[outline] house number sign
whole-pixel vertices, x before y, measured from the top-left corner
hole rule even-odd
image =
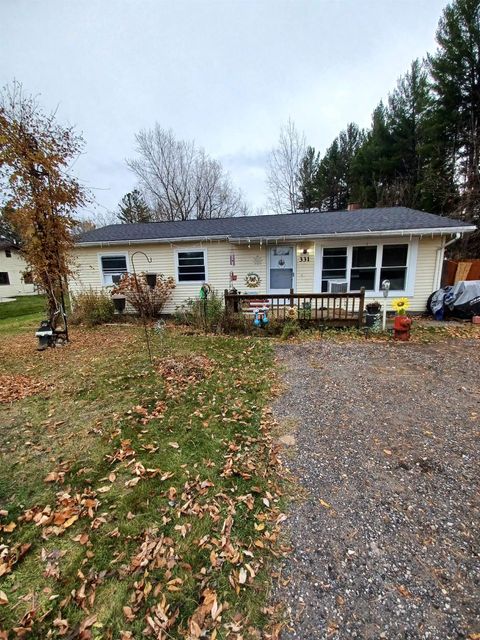
[[[299,261],[302,262],[310,262],[310,256],[306,255],[302,255],[299,257]]]

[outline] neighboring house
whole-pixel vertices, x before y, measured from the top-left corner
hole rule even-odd
[[[325,212],[169,222],[112,225],[87,232],[76,240],[77,277],[70,284],[72,293],[91,287],[96,289],[111,286],[126,272],[132,272],[132,257],[137,272],[162,273],[175,278],[176,288],[164,312],[171,313],[189,297],[198,297],[201,284],[205,281],[220,292],[233,286],[242,293],[288,293],[291,287],[302,294],[333,291],[358,291],[365,286],[367,299],[382,298],[381,283],[385,278],[391,282],[391,296],[405,296],[410,298],[412,311],[424,311],[429,293],[439,288],[445,245],[462,234],[475,230],[474,226],[455,220],[402,207],[395,207]],[[144,253],[152,260],[149,264]]]
[[[0,238],[0,299],[32,294],[36,293],[33,283],[29,274],[27,265],[22,256],[18,245],[6,239]]]

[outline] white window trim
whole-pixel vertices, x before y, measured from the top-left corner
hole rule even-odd
[[[352,254],[354,246],[377,246],[377,258],[375,267],[376,271],[375,276],[375,290],[365,290],[366,296],[378,296],[383,294],[381,287],[380,276],[382,265],[383,249],[383,245],[408,244],[408,249],[406,267],[407,268],[406,279],[406,286],[404,290],[390,290],[393,295],[410,297],[414,296],[416,273],[418,250],[418,238],[413,238],[410,240],[391,238],[379,241],[362,243],[360,239],[354,241],[329,243],[324,245],[317,243],[315,249],[314,288],[316,293],[321,293],[323,254],[323,248],[347,247],[346,281],[350,282],[350,276],[352,265]]]
[[[99,253],[97,255],[101,284],[102,287],[110,287],[115,286],[110,283],[106,283],[105,280],[103,271],[102,260],[103,257],[111,257],[113,256],[124,257],[126,261],[126,265],[127,269],[126,273],[129,273],[129,254],[125,252],[117,251],[113,251],[109,252],[105,252]]]
[[[175,266],[175,277],[177,286],[188,285],[192,285],[192,284],[201,286],[204,282],[208,282],[208,253],[206,248],[199,246],[201,247],[176,248],[174,252]],[[179,261],[178,254],[180,253],[199,252],[203,252],[204,256],[205,277],[204,280],[185,280],[179,281],[179,273],[178,269],[179,265]]]

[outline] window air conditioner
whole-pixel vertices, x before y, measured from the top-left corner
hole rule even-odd
[[[328,292],[331,293],[346,293],[348,290],[348,282],[344,280],[329,280],[328,283]]]

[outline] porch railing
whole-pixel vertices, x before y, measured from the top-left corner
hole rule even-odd
[[[243,294],[231,293],[226,289],[224,293],[226,313],[240,313],[253,315],[256,309],[266,308],[270,317],[283,321],[293,318],[303,321],[333,326],[353,326],[362,327],[363,322],[365,299],[365,289],[363,288],[357,293],[299,293],[290,288],[290,294],[271,294],[255,293]]]

